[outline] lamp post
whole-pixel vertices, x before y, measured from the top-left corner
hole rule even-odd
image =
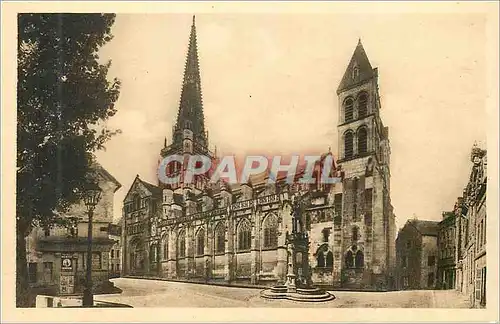
[[[95,183],[91,183],[86,187],[84,194],[84,202],[87,208],[88,214],[88,231],[87,240],[86,277],[86,283],[83,296],[83,303],[82,303],[84,307],[93,307],[92,280],[92,224],[94,209],[101,197],[102,191],[99,186]]]

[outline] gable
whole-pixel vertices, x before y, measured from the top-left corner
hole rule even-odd
[[[140,177],[136,177],[125,197],[124,199],[124,203],[131,202],[136,194],[139,194],[141,198],[152,196],[152,192],[145,186],[139,178]]]
[[[338,87],[337,92],[338,93],[353,86],[363,82],[369,80],[374,77],[375,73],[371,65],[364,49],[360,40],[352,56],[348,66]],[[355,69],[357,71],[355,74]]]

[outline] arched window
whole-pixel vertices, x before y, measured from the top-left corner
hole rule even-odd
[[[136,210],[140,209],[140,206],[141,198],[139,194],[136,194],[133,199],[133,206],[134,210]]]
[[[353,115],[354,109],[354,100],[351,98],[347,98],[344,103],[344,121],[347,122],[352,121],[354,117],[354,113]]]
[[[346,268],[353,268],[354,266],[354,258],[353,254],[351,250],[350,250],[346,253],[345,258],[345,264]]]
[[[205,233],[203,228],[200,228],[197,233],[196,238],[196,251],[198,256],[203,255],[204,255],[205,241]]]
[[[185,257],[186,251],[186,246],[185,231],[183,230],[180,231],[177,241],[177,245],[178,257],[182,258]]]
[[[349,131],[345,133],[344,138],[344,158],[351,158],[353,155],[353,136],[354,138],[352,131]]]
[[[168,236],[164,236],[163,239],[163,259],[166,260],[168,259]]]
[[[357,229],[357,227],[353,227],[352,232],[352,239],[354,242],[358,241],[359,237],[358,227]]]
[[[157,250],[157,246],[158,245],[154,244],[150,246],[150,261],[153,262],[157,262],[158,260]]]
[[[263,236],[264,234],[263,247],[266,248],[273,248],[277,247],[278,243],[278,224],[277,217],[273,214],[269,214],[265,219],[263,223]]]
[[[365,127],[363,127],[358,130],[358,152],[359,154],[363,154],[367,152],[367,131]]]
[[[325,266],[328,268],[333,268],[333,253],[330,251],[328,251],[326,258],[326,262]]]
[[[358,250],[356,253],[355,260],[355,267],[358,268],[363,268],[364,266],[364,256],[362,251]]]
[[[238,250],[247,250],[251,248],[251,228],[250,223],[246,220],[242,220],[239,225],[238,228],[238,237],[237,235],[238,243]]]
[[[225,227],[222,221],[217,226],[215,230],[215,241],[216,253],[223,253],[225,250]]]
[[[361,117],[359,118],[366,116],[368,112],[368,95],[364,92],[360,94],[358,98],[358,117]]]
[[[317,260],[317,267],[320,268],[324,268],[325,266],[325,260],[323,251],[319,251],[316,258]]]

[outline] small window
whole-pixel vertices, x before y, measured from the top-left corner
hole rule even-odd
[[[428,256],[428,266],[434,266],[435,264],[435,256]]]
[[[411,243],[412,242],[408,241],[406,243],[406,248],[409,249],[411,248]]]
[[[111,253],[111,258],[114,258],[114,251],[112,248]]]
[[[116,257],[119,258],[120,256],[120,250],[116,250]]]
[[[359,237],[358,228],[356,227],[355,226],[352,230],[352,240],[354,241],[358,241]]]
[[[48,228],[44,230],[44,236],[46,237],[50,236],[50,228],[49,230]]]
[[[407,268],[408,264],[408,260],[406,256],[403,256],[401,260],[402,269],[403,268]]]
[[[323,238],[323,242],[328,242],[329,240],[330,233],[330,229],[328,228],[326,228],[322,230]]]
[[[356,67],[354,67],[352,72],[352,76],[354,80],[358,78],[359,76],[359,69],[356,65]]]

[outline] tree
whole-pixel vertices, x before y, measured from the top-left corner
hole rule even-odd
[[[104,64],[99,62],[98,50],[112,38],[111,29],[115,19],[115,14],[18,14],[18,74],[17,97],[17,175],[16,220],[17,269],[16,274],[16,303],[19,308],[28,306],[29,291],[27,281],[26,238],[34,226],[49,227],[63,219],[59,215],[80,199],[90,171],[91,153],[102,148],[104,143],[117,132],[104,127],[103,122],[116,113],[114,104],[119,95],[120,82],[116,79],[109,81],[107,76],[111,61]]]

